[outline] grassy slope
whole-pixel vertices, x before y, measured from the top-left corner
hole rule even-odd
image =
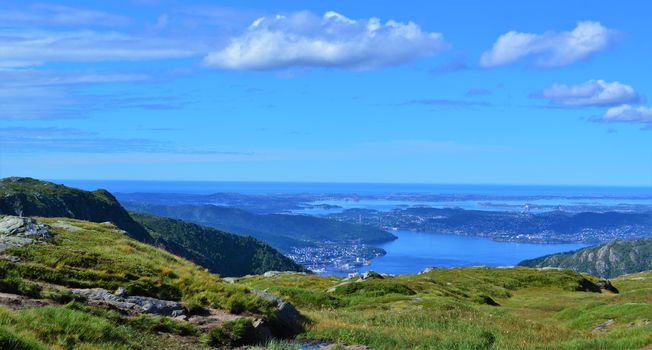
[[[163,245],[167,250],[177,255],[187,258],[200,265],[226,276],[240,276],[248,274],[261,274],[267,271],[307,271],[303,267],[267,245],[251,237],[246,237],[228,233],[186,222],[179,220],[164,218],[145,214],[131,213],[132,217],[144,226],[152,231],[150,233],[158,243]]]
[[[21,261],[14,263],[0,259],[0,291],[44,297],[55,297],[62,294],[55,289],[39,289],[32,281],[47,282],[70,287],[100,287],[112,290],[122,285],[134,294],[183,301],[191,307],[202,305],[244,313],[271,314],[271,308],[267,302],[257,297],[245,287],[222,282],[217,276],[188,261],[157,248],[137,241],[127,236],[111,224],[101,224],[64,218],[36,218],[47,224],[63,221],[82,229],[74,232],[58,228],[51,229],[54,236],[50,244],[31,245],[7,250],[5,254],[19,257]],[[37,309],[14,311],[0,310],[0,348],[11,348],[7,345],[14,337],[23,338],[28,342],[55,345],[61,348],[150,348],[159,348],[161,343],[160,335],[153,330],[167,329],[172,332],[182,332],[184,328],[168,321],[146,320],[120,317],[116,314],[72,306],[53,306]],[[30,349],[38,346],[16,347]]]
[[[612,277],[628,273],[650,270],[652,269],[652,237],[636,240],[616,240],[600,245],[585,248],[572,252],[553,254],[520,262],[519,265],[530,267],[553,267],[570,268],[575,270],[592,274],[597,276]]]
[[[180,300],[191,303],[199,303],[203,300],[215,307],[230,309],[229,301],[231,296],[243,297],[242,301],[252,302],[258,299],[241,287],[222,282],[215,274],[184,259],[152,246],[141,243],[126,236],[110,224],[99,224],[71,219],[53,218],[36,218],[49,225],[60,220],[83,229],[75,232],[57,228],[52,229],[54,236],[50,244],[32,245],[7,250],[7,254],[19,257],[21,261],[14,263],[4,260],[0,262],[0,268],[17,273],[22,278],[74,287],[100,287],[113,290],[122,285],[136,294],[171,300]]]
[[[327,289],[342,282],[340,278],[329,277],[286,275],[272,278],[252,277],[241,279],[241,284],[271,291],[288,299],[315,322],[304,337],[329,339],[340,342],[366,344],[379,349],[638,349],[652,343],[652,283],[652,271],[618,278],[612,281],[621,293],[577,291],[578,286],[596,279],[567,270],[535,270],[524,268],[507,269],[487,268],[456,268],[452,269],[438,269],[422,275],[404,275],[340,287],[330,294]],[[609,319],[616,321],[605,331],[593,335],[592,330]],[[501,305],[493,307],[484,302],[487,295]]]
[[[140,221],[149,225],[150,229],[158,232],[149,232],[140,223],[136,222],[108,191],[100,190],[90,192],[29,178],[6,178],[0,180],[0,214],[53,217],[67,217],[94,222],[110,221],[133,237],[140,241],[156,245],[208,268],[213,272],[231,276],[236,276],[273,270],[288,271],[304,271],[303,267],[295,263],[266,244],[255,240],[183,222],[143,215],[138,216]]]

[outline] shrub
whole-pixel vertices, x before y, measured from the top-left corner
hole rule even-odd
[[[215,328],[209,333],[209,345],[217,347],[235,347],[253,344],[256,342],[256,337],[255,330],[250,318],[241,318],[231,321],[225,322],[221,327]]]

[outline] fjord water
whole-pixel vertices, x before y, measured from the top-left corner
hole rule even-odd
[[[373,259],[371,265],[362,268],[361,272],[372,270],[377,272],[394,274],[415,273],[429,267],[448,267],[485,265],[490,266],[512,266],[523,260],[554,253],[576,250],[588,246],[583,244],[535,244],[511,242],[501,242],[482,237],[449,235],[435,233],[404,231],[393,231],[399,238],[386,244],[378,245],[388,253],[384,256]]]

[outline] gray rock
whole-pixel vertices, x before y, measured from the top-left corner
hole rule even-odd
[[[100,288],[94,288],[92,289],[71,289],[72,293],[83,297],[90,302],[95,302],[101,304],[110,306],[125,312],[138,314],[143,313],[166,316],[177,317],[186,315],[186,310],[182,303],[141,296],[122,296],[114,294],[107,290]]]
[[[263,274],[264,277],[273,277],[277,276],[281,274],[281,272],[277,271],[268,271]]]
[[[26,237],[36,239],[49,239],[51,236],[46,225],[43,224],[34,219],[26,217],[10,216],[4,216],[0,221],[0,234],[5,235],[21,237]]]
[[[74,232],[81,231],[82,229],[76,226],[75,226],[63,221],[58,221],[50,225],[53,227],[60,228],[65,230],[67,231]]]
[[[430,272],[434,270],[434,268],[432,267],[428,267],[423,270],[417,273],[417,274],[421,275],[419,274],[425,274]]]
[[[286,328],[288,332],[287,336],[295,335],[303,331],[305,322],[306,320],[304,316],[300,314],[293,305],[265,291],[252,289],[252,292],[258,296],[271,302],[276,307],[277,313],[277,318]]]
[[[613,319],[608,319],[607,321],[600,325],[596,327],[592,330],[592,333],[597,333],[601,332],[605,330],[611,325],[615,322],[614,321]]]
[[[222,278],[222,280],[228,283],[232,283],[231,284],[235,283],[238,279],[239,278],[231,277],[226,277]]]
[[[47,228],[47,226],[31,218],[14,216],[7,216],[0,219],[0,252],[12,247],[21,247],[28,244],[43,243],[52,237]]]
[[[362,275],[362,279],[364,280],[371,279],[383,279],[384,277],[380,274],[376,272],[372,271],[367,271]]]

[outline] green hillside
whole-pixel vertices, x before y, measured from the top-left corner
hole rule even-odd
[[[184,319],[138,313],[113,311],[117,306],[105,308],[106,303],[85,304],[84,297],[74,296],[73,289],[103,288],[111,292],[122,287],[127,295],[156,298],[180,303],[188,316],[205,314],[211,310],[221,310],[227,319],[240,315],[266,320],[272,330],[284,327],[277,321],[276,310],[270,302],[255,295],[247,287],[224,282],[203,268],[158,248],[134,240],[109,223],[94,223],[65,218],[36,218],[40,223],[45,224],[51,237],[18,247],[10,247],[0,253],[0,292],[11,293],[0,296],[0,349],[43,349],[51,347],[59,349],[148,349],[182,348],[201,348],[211,339],[210,330]],[[219,328],[226,321],[212,320],[214,328]],[[3,232],[3,240],[11,236]],[[22,296],[23,300],[17,303],[17,296]]]
[[[284,256],[270,246],[250,237],[237,235],[224,232],[179,220],[164,218],[146,214],[133,213],[132,217],[148,229],[158,244],[162,246],[171,253],[181,256],[224,276],[240,276],[248,274],[261,274],[267,271],[306,271],[303,267]]]
[[[636,240],[616,240],[600,245],[585,248],[572,252],[553,254],[520,262],[519,266],[536,267],[556,267],[567,268],[607,278],[648,270],[652,270],[652,237]]]
[[[0,214],[51,217],[66,217],[94,222],[111,222],[135,239],[161,247],[207,268],[212,272],[230,276],[239,276],[272,270],[285,271],[305,271],[305,269],[266,244],[256,240],[176,220],[172,220],[145,215],[135,215],[142,223],[136,222],[108,191],[102,190],[90,192],[29,178],[5,178],[0,181]]]
[[[95,222],[111,222],[120,228],[126,231],[128,235],[140,241],[151,242],[152,238],[143,227],[135,222],[118,202],[112,194],[105,190],[85,191],[30,178],[11,177],[0,180],[0,214],[30,216],[57,217],[66,217]]]
[[[620,293],[596,289],[597,278],[568,270],[516,268],[467,267],[434,269],[424,273],[391,277],[371,274],[368,278],[343,278],[281,274],[273,277],[256,276],[241,278],[237,283],[259,289],[265,289],[288,300],[298,306],[301,312],[310,317],[313,323],[301,337],[308,339],[322,339],[349,344],[363,344],[377,350],[390,349],[503,349],[508,350],[531,349],[643,349],[652,344],[652,271],[619,277],[611,281]]]

